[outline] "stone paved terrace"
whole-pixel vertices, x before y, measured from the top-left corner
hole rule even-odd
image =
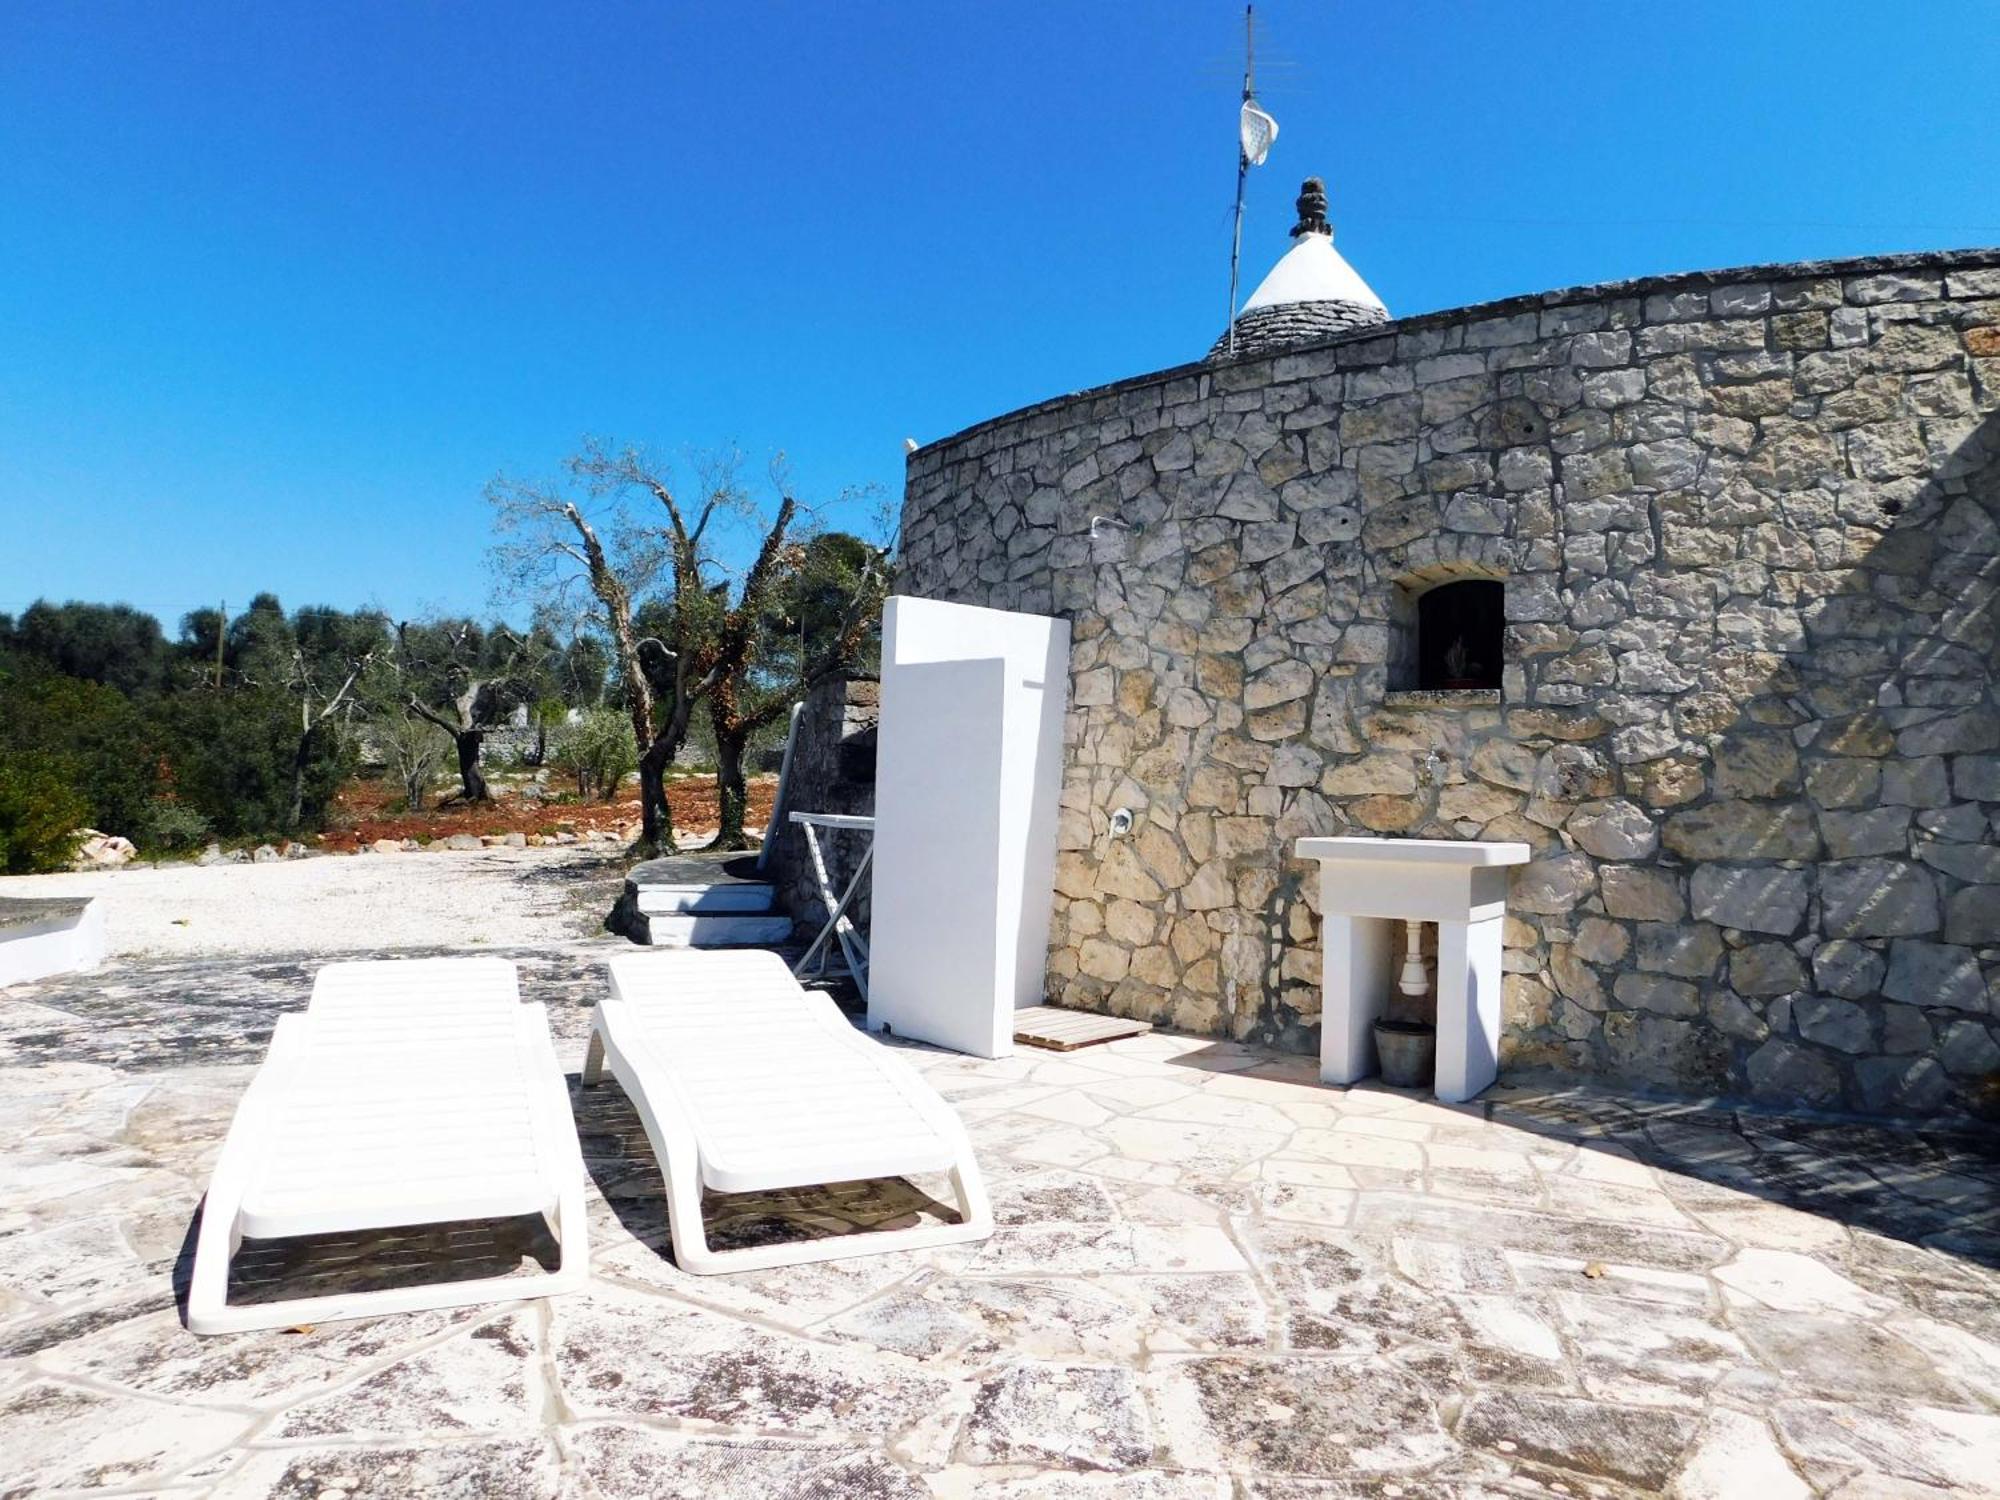
[[[176,1496],[1032,1497],[1149,1500],[1676,1496],[1893,1500],[2000,1493],[2000,1157],[1993,1140],[1589,1094],[1507,1090],[1457,1109],[1382,1090],[1319,1088],[1306,1059],[1162,1033],[1096,1050],[988,1062],[910,1051],[971,1125],[1003,1223],[987,1244],[715,1279],[685,1277],[666,1258],[660,1181],[632,1111],[614,1085],[576,1102],[592,1183],[593,1287],[562,1299],[196,1341],[174,1311],[203,1177],[276,1013],[304,1002],[310,959],[149,959],[0,994],[0,1496],[85,1492]],[[729,1207],[726,1232],[745,1239],[930,1211],[919,1185],[880,1184]],[[603,944],[518,954],[529,996],[550,1001],[565,1063],[577,1066]],[[455,1248],[508,1261],[544,1248],[519,1225],[498,1225]],[[437,1245],[363,1246],[421,1271]],[[271,1272],[304,1283],[327,1267],[309,1255]]]

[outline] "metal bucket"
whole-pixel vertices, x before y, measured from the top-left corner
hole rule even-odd
[[[1400,1088],[1430,1088],[1434,1080],[1436,1038],[1434,1027],[1427,1023],[1404,1021],[1376,1021],[1373,1027],[1381,1079],[1388,1086]]]

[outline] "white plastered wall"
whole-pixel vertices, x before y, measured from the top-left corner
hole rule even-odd
[[[1014,1009],[1041,1003],[1051,916],[1069,642],[1068,622],[1048,617],[898,596],[884,610],[868,1025],[982,1057],[1003,1056],[1012,1049]]]

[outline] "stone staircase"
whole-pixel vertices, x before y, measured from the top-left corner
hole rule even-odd
[[[767,946],[785,941],[792,932],[792,920],[777,909],[773,884],[757,871],[755,853],[705,854],[699,852],[664,857],[639,864],[628,873],[624,892],[606,925],[637,943],[665,947],[722,947]]]

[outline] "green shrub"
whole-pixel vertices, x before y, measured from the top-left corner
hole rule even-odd
[[[49,757],[33,754],[13,754],[0,759],[0,873],[23,874],[67,869],[80,842],[75,835],[88,819],[89,804],[67,780],[61,767]]]
[[[352,743],[335,725],[324,726],[307,742],[303,773],[302,817],[295,826],[290,816],[300,737],[297,704],[280,692],[256,688],[183,692],[160,703],[162,734],[176,799],[207,817],[214,833],[226,837],[260,838],[318,827],[356,754]]]
[[[149,852],[176,853],[200,847],[208,838],[211,830],[209,821],[200,811],[183,803],[162,798],[149,802],[128,835],[137,846]]]
[[[41,756],[85,802],[85,811],[77,822],[136,839],[135,827],[160,791],[161,763],[158,734],[146,717],[114,687],[31,668],[0,675],[0,760],[18,755]]]
[[[556,735],[548,756],[551,768],[574,780],[579,798],[595,793],[605,801],[613,800],[623,779],[637,768],[637,754],[629,721],[615,710],[597,709],[585,712],[576,723],[565,725]]]

